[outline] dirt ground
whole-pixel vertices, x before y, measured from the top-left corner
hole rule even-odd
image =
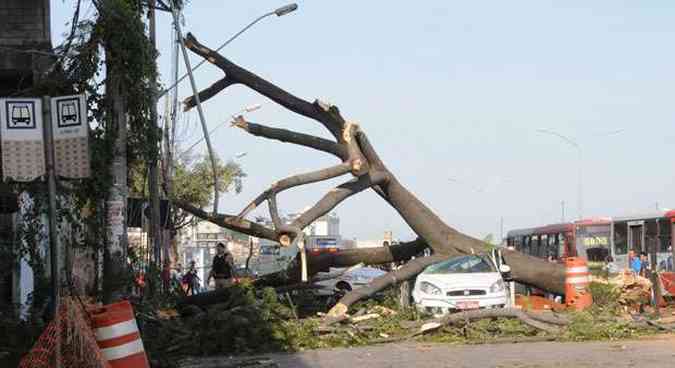
[[[514,344],[460,345],[412,343],[392,344],[345,349],[317,350],[291,354],[274,354],[256,357],[260,362],[267,362],[267,367],[294,368],[355,368],[359,367],[372,368],[406,367],[499,368],[556,368],[571,367],[654,368],[675,367],[675,336],[669,335],[640,340],[609,342],[564,343],[548,342]],[[231,358],[219,357],[185,361],[182,368],[213,368],[238,366]]]

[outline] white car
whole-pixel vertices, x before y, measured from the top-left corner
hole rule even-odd
[[[317,290],[320,295],[330,295],[334,294],[336,290],[343,292],[347,292],[366,285],[372,281],[373,279],[386,273],[386,272],[376,268],[368,267],[357,267],[341,274],[337,277],[317,282],[315,283],[322,286],[325,288]],[[320,278],[333,274],[339,273],[345,269],[339,268],[331,268],[328,273],[318,273],[316,276]]]
[[[506,283],[494,262],[490,258],[472,255],[452,258],[429,266],[422,273],[418,275],[412,295],[418,310],[436,315],[450,313],[468,309],[495,308],[501,308],[508,304],[509,297]],[[509,271],[508,266],[502,264],[501,271],[505,273]]]

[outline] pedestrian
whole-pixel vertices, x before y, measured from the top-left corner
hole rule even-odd
[[[161,278],[162,282],[163,290],[166,294],[170,293],[170,277],[171,271],[170,262],[168,259],[164,261],[163,268],[161,272]]]
[[[642,267],[642,263],[640,257],[639,257],[635,255],[635,251],[631,250],[631,253],[629,253],[629,267],[632,272],[637,275],[639,275]]]
[[[233,271],[234,269],[232,256],[227,251],[225,245],[222,243],[217,243],[217,253],[213,260],[212,267],[207,280],[207,284],[209,283],[211,278],[213,278],[215,282],[215,288],[220,289],[228,287],[233,284]]]
[[[197,274],[196,266],[195,261],[191,261],[188,269],[183,277],[183,283],[187,286],[186,293],[188,295],[194,295],[196,290],[199,284],[199,278]]]
[[[639,275],[643,277],[648,277],[649,262],[647,253],[645,252],[641,252],[640,257],[640,266]]]
[[[605,265],[603,266],[603,270],[607,271],[608,275],[614,275],[620,272],[619,271],[619,270],[615,264],[614,261],[613,257],[611,255],[607,255],[605,259]]]

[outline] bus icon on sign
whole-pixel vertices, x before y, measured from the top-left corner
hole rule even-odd
[[[11,116],[12,124],[19,125],[17,124],[29,125],[31,121],[31,118],[28,106],[24,105],[21,105],[12,107],[12,112]]]
[[[7,125],[7,129],[35,129],[35,111],[34,102],[30,101],[6,101]]]
[[[67,125],[76,124],[78,120],[75,103],[71,102],[63,103],[62,110],[61,119],[62,123]]]
[[[68,99],[57,100],[58,120],[57,124],[60,128],[64,127],[68,127],[81,125],[80,117],[81,118],[80,112],[80,108],[79,99],[75,98],[68,98]]]

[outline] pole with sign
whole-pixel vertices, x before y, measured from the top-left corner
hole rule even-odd
[[[85,99],[83,95],[50,98],[46,96],[41,99],[31,98],[12,98],[0,99],[0,138],[2,146],[2,158],[3,180],[17,182],[31,182],[44,176],[47,182],[48,198],[48,217],[50,248],[50,263],[52,295],[52,313],[57,312],[60,299],[61,274],[64,265],[60,262],[62,250],[58,239],[57,207],[56,198],[57,176],[65,178],[80,179],[90,177],[90,163],[88,141],[88,128]]]
[[[54,314],[57,313],[60,300],[60,276],[61,266],[59,261],[61,252],[57,230],[56,186],[56,176],[54,159],[53,142],[54,137],[51,125],[51,106],[49,97],[43,97],[44,135],[44,156],[46,159],[46,167],[48,190],[48,201],[49,205],[48,212],[50,248],[52,294],[53,310]]]

